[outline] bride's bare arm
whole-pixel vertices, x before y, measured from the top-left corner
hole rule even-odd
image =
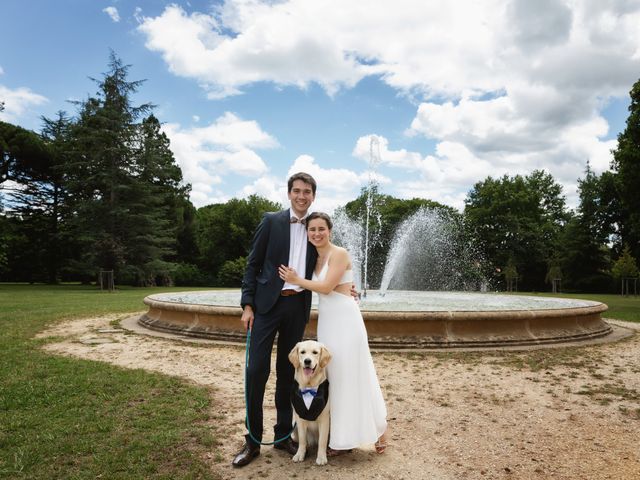
[[[303,278],[292,268],[282,265],[279,268],[279,274],[280,278],[287,282],[318,293],[327,294],[335,289],[350,263],[349,255],[346,250],[340,248],[333,251],[329,262],[327,275],[323,281],[314,281]]]

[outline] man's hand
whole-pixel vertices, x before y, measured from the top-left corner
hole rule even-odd
[[[245,330],[251,330],[253,325],[254,319],[254,315],[253,308],[249,305],[245,305],[242,313],[241,320],[244,326]]]

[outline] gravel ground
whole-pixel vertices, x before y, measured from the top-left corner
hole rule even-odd
[[[101,361],[127,368],[140,368],[181,377],[210,388],[212,400],[212,428],[220,444],[204,458],[222,478],[277,479],[290,478],[323,479],[330,476],[340,479],[567,479],[604,479],[627,480],[640,479],[640,333],[640,323],[610,322],[635,332],[631,337],[614,343],[520,351],[450,352],[374,352],[373,356],[388,407],[390,444],[385,455],[376,455],[371,444],[330,460],[327,466],[317,467],[312,451],[303,464],[294,464],[286,453],[264,446],[260,457],[244,469],[234,470],[229,463],[242,444],[244,413],[243,386],[244,347],[143,334],[135,326],[135,317],[124,319],[113,316],[81,319],[56,325],[38,336],[55,338],[43,348],[53,353]],[[265,431],[269,431],[275,415],[273,404],[274,378],[270,379],[265,400]]]

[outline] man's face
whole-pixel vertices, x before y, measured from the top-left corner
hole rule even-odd
[[[288,193],[288,197],[291,203],[291,211],[299,218],[304,217],[315,198],[311,185],[301,180],[295,180],[292,185],[291,191]]]

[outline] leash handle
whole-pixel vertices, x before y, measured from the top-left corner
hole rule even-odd
[[[247,331],[246,347],[245,360],[245,372],[244,376],[245,390],[245,417],[248,434],[251,439],[257,444],[262,445],[274,445],[278,443],[282,442],[289,438],[292,434],[296,427],[295,422],[291,431],[285,436],[279,439],[276,439],[272,442],[263,442],[256,439],[253,435],[250,428],[249,416],[248,409],[248,389],[247,374],[249,366],[249,355],[251,335],[251,330],[250,327]]]

